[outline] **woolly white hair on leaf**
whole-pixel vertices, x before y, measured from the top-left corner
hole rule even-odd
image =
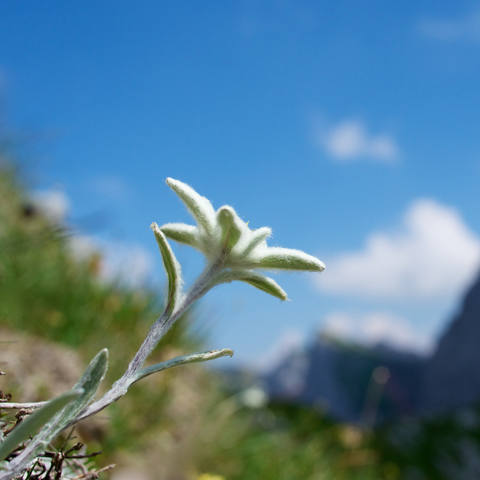
[[[181,223],[169,223],[161,226],[160,229],[166,237],[170,239],[186,245],[192,246],[193,248],[201,250],[201,246],[199,243],[199,236],[198,229],[194,226]]]
[[[244,222],[240,219],[233,208],[229,206],[224,206],[217,210],[217,218],[218,228],[220,231],[220,248],[224,249],[226,252],[230,252],[235,246],[242,236],[246,234],[248,230],[248,228]]]
[[[215,210],[208,199],[200,195],[190,186],[180,181],[167,177],[166,182],[177,194],[185,204],[195,219],[199,228],[203,229],[208,236],[212,238],[216,221]]]
[[[52,419],[59,412],[68,404],[77,399],[80,395],[84,393],[84,389],[75,389],[58,396],[51,400],[20,423],[0,444],[0,462],[9,456],[12,451],[20,444],[28,440],[34,435]]]
[[[241,244],[243,248],[241,254],[244,258],[248,256],[254,249],[262,245],[263,242],[265,248],[267,248],[266,239],[271,236],[272,232],[271,228],[267,227],[263,227],[249,232],[249,236],[246,235],[246,241]]]
[[[174,254],[165,236],[156,223],[152,223],[151,228],[155,235],[161,254],[168,281],[168,289],[166,301],[165,311],[173,312],[175,309],[182,292],[183,281],[181,267]]]
[[[232,357],[234,353],[232,349],[223,349],[221,350],[214,350],[205,352],[201,352],[183,356],[176,357],[170,360],[153,365],[142,369],[141,371],[137,373],[135,382],[154,373],[180,365],[201,362],[210,360],[226,356]]]
[[[225,283],[229,283],[238,280],[249,284],[283,301],[288,300],[287,293],[272,279],[255,271],[243,269],[235,269],[222,272],[216,284]]]
[[[254,269],[321,272],[326,267],[320,260],[299,250],[275,247],[268,247],[266,240],[271,234],[271,228],[265,227],[252,231],[231,206],[223,206],[215,213],[211,204],[206,198],[201,196],[190,187],[182,182],[168,178],[167,183],[181,198],[196,220],[198,228],[182,224],[166,224],[161,229],[169,238],[192,246],[202,252],[207,258],[210,265],[218,265],[219,270],[212,280],[213,284],[229,282],[236,280],[248,283],[274,296],[283,300],[287,299],[287,295],[276,282],[265,276],[252,271]]]
[[[269,270],[288,270],[309,271],[320,272],[325,269],[325,265],[317,258],[299,250],[276,247],[269,247],[265,248],[259,249],[255,253],[259,256],[254,258],[252,264],[253,267]]]

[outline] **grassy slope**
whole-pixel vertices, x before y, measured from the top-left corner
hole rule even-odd
[[[230,480],[250,479],[301,480],[352,478],[361,480],[379,478],[376,454],[367,448],[366,438],[355,432],[357,442],[346,441],[349,427],[331,425],[315,413],[287,408],[251,410],[241,406],[233,399],[225,398],[215,378],[200,367],[190,366],[177,369],[150,378],[134,387],[125,398],[108,409],[109,427],[103,434],[93,434],[91,441],[94,448],[98,440],[105,453],[103,461],[121,457],[140,467],[145,467],[157,478],[195,478],[196,474],[208,471],[224,475]],[[73,257],[68,246],[69,231],[64,227],[53,224],[32,207],[12,168],[4,166],[0,171],[0,325],[62,343],[78,350],[86,364],[102,347],[110,348],[111,360],[107,384],[119,377],[161,309],[157,293],[147,290],[137,291],[114,284],[99,281],[97,273],[101,259],[95,255],[82,260]],[[186,327],[191,319],[185,318],[168,336],[157,350],[156,360],[182,352],[194,351],[201,347],[201,340]]]

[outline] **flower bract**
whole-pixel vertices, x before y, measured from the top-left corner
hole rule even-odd
[[[204,254],[210,264],[219,263],[222,269],[215,279],[216,284],[239,280],[250,284],[283,300],[287,300],[287,295],[273,279],[254,271],[255,269],[282,271],[304,271],[321,272],[326,267],[319,259],[298,250],[267,246],[267,240],[272,232],[268,226],[253,230],[240,218],[231,206],[222,206],[216,212],[209,200],[196,192],[192,187],[178,180],[167,178],[166,182],[182,200],[196,221],[196,226],[179,223],[169,223],[158,228],[167,238],[193,247]]]

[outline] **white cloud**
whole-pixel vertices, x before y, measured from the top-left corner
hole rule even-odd
[[[104,176],[99,176],[92,179],[91,184],[94,189],[98,192],[114,200],[120,200],[130,197],[132,192],[128,184],[122,179],[116,176],[112,175],[106,175]]]
[[[399,157],[399,149],[395,140],[389,134],[372,134],[368,132],[364,123],[358,120],[348,120],[330,128],[318,128],[315,135],[315,139],[318,146],[327,152],[327,154],[338,161],[349,161],[365,159],[387,163],[391,163]]]
[[[121,242],[109,242],[101,242],[102,265],[100,273],[101,277],[109,281],[118,279],[132,287],[141,287],[148,279],[152,273],[152,266],[154,263],[151,253],[138,244],[128,244]]]
[[[93,239],[92,237],[85,235],[75,234],[68,238],[68,246],[71,252],[75,259],[82,260],[88,259],[88,258],[97,253],[99,253],[100,249],[97,243]]]
[[[408,209],[399,228],[392,232],[379,232],[370,234],[362,250],[340,254],[327,262],[327,271],[316,279],[318,287],[323,291],[347,295],[363,296],[378,299],[423,299],[454,298],[460,294],[478,271],[480,260],[480,240],[465,224],[456,210],[428,199],[421,199],[414,202]]]
[[[480,11],[475,11],[464,17],[454,20],[441,20],[435,19],[424,20],[418,24],[418,29],[420,33],[433,39],[443,41],[466,41],[480,44]]]
[[[368,346],[373,346],[381,344],[387,345],[401,351],[411,351],[424,354],[428,354],[432,351],[434,343],[432,339],[414,329],[404,318],[389,312],[369,312],[356,315],[343,312],[333,312],[327,315],[325,324],[322,332],[329,336]]]
[[[32,196],[32,200],[35,206],[40,209],[41,212],[53,221],[59,223],[65,220],[65,218],[70,208],[70,202],[62,187],[57,187],[51,189],[34,192]]]
[[[74,234],[68,238],[70,251],[75,258],[82,260],[86,259],[98,252],[101,256],[101,262],[100,277],[107,281],[119,280],[132,287],[142,287],[152,274],[152,266],[154,262],[149,252],[139,244],[102,240],[88,235]],[[62,188],[57,187],[52,189],[34,192],[32,196],[33,203],[45,215],[53,221],[60,223],[64,222],[70,208],[70,201]],[[123,184],[112,182],[112,193],[121,193]]]
[[[75,235],[69,238],[69,246],[76,259],[84,260],[95,254],[99,254],[101,258],[99,275],[102,280],[109,281],[114,281],[118,280],[127,285],[133,287],[142,287],[152,274],[152,266],[154,262],[150,253],[139,244],[100,240],[90,236],[82,235]]]

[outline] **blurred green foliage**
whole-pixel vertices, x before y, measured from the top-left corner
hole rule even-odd
[[[126,287],[121,281],[107,282],[100,279],[101,255],[95,254],[80,258],[72,252],[69,227],[54,223],[35,206],[24,187],[20,183],[19,176],[12,164],[0,163],[0,325],[73,347],[80,353],[86,364],[104,347],[110,350],[110,365],[105,383],[110,384],[121,376],[146,335],[151,325],[161,312],[162,305],[158,293],[145,288],[138,290]],[[106,438],[102,438],[102,448],[108,452],[123,444],[132,444],[139,436],[139,431],[147,432],[158,427],[161,422],[160,411],[168,393],[162,385],[153,393],[149,387],[155,382],[147,381],[134,387],[128,399],[110,409],[111,425]],[[203,340],[188,327],[190,319],[184,318],[164,337],[151,361],[163,361],[166,344],[170,354],[198,350]],[[124,410],[130,410],[129,421],[124,422]],[[139,418],[146,415],[149,421],[140,422]]]
[[[329,421],[321,412],[297,406],[273,404],[257,409],[247,408],[240,400],[240,396],[228,392],[219,376],[197,365],[165,371],[136,384],[126,396],[106,410],[107,422],[99,415],[96,423],[80,431],[92,449],[103,449],[104,455],[99,458],[103,465],[112,461],[147,471],[155,479],[196,479],[201,474],[219,475],[228,480],[321,480],[426,479],[480,478],[480,414],[475,409],[431,419],[408,419],[382,426],[373,431]],[[121,375],[163,307],[159,293],[148,288],[133,289],[120,282],[101,280],[99,275],[102,259],[100,253],[81,257],[72,252],[71,243],[72,233],[68,226],[54,223],[35,206],[12,163],[0,160],[0,325],[74,348],[87,364],[100,349],[107,347],[110,352],[110,366],[106,381],[107,387]],[[156,362],[201,349],[204,338],[192,326],[193,314],[181,319],[162,341],[151,360]],[[467,466],[476,460],[477,467]],[[466,476],[460,472],[475,472]]]
[[[226,393],[216,376],[199,366],[190,366],[167,371],[137,383],[126,396],[106,410],[109,421],[83,432],[92,448],[100,447],[105,452],[100,461],[119,460],[147,470],[158,464],[160,458],[164,466],[154,469],[154,478],[169,478],[178,474],[190,479],[207,472],[223,475],[228,479],[347,478],[339,471],[352,473],[350,466],[340,468],[338,460],[339,452],[345,450],[321,423],[309,431],[302,426],[303,422],[265,409],[258,411],[237,405],[235,398]],[[99,254],[79,257],[72,252],[70,239],[72,235],[68,226],[54,223],[35,206],[13,166],[4,162],[0,169],[0,321],[3,326],[66,345],[78,351],[86,364],[101,349],[107,347],[110,352],[110,366],[106,380],[107,386],[121,375],[162,308],[158,293],[146,287],[140,290],[127,287],[121,282],[106,282],[99,277],[102,259]],[[151,361],[158,361],[201,348],[203,339],[191,326],[191,315],[180,321],[161,342]],[[369,474],[349,478],[374,478]]]
[[[234,399],[228,399],[217,412],[216,418],[224,421],[224,429],[217,426],[214,435],[207,426],[201,435],[216,437],[216,441],[199,461],[206,472],[211,465],[216,465],[216,471],[229,480],[257,479],[274,480],[289,480],[294,478],[309,480],[332,479],[370,480],[384,478],[380,472],[377,452],[369,448],[369,440],[362,431],[353,426],[333,423],[326,419],[324,415],[312,409],[285,405],[272,405],[256,410],[234,406]]]

